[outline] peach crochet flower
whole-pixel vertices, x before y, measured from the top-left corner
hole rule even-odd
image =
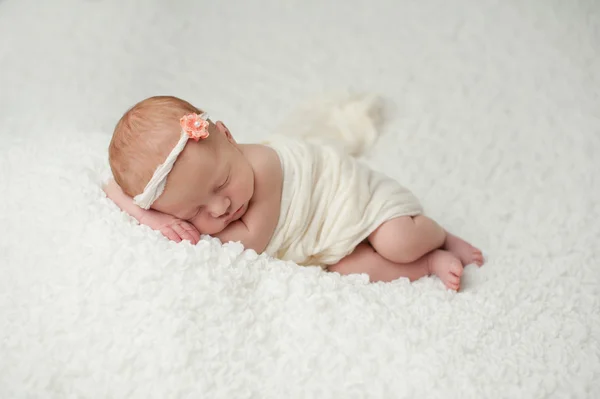
[[[202,139],[206,139],[209,135],[208,129],[209,123],[208,121],[203,119],[201,115],[193,113],[182,116],[180,120],[180,124],[184,132],[192,139],[196,141]]]

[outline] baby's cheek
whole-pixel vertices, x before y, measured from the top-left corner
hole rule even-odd
[[[210,231],[210,227],[202,217],[198,216],[196,216],[196,217],[188,221],[202,234],[212,234],[208,231]]]
[[[192,224],[199,232],[201,234],[206,234],[203,230],[203,226],[196,221],[197,220],[192,219],[187,221]]]

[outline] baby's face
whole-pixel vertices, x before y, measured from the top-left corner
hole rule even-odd
[[[225,126],[220,122],[209,127],[210,136],[206,139],[198,142],[189,139],[184,150],[179,156],[167,180],[165,191],[153,205],[153,209],[190,221],[202,234],[215,234],[221,231],[230,223],[241,218],[246,211],[254,192],[254,172],[246,157]]]

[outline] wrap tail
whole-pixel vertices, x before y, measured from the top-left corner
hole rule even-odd
[[[322,98],[301,106],[282,123],[280,132],[287,136],[300,137],[309,141],[333,145],[342,147],[344,151],[351,155],[358,157],[371,147],[378,137],[383,120],[383,102],[381,97],[371,94],[347,94],[334,97]]]

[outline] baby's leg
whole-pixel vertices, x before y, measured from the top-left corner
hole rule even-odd
[[[405,216],[392,219],[384,223],[372,233],[369,235],[368,240],[378,253],[387,259],[395,263],[408,263],[413,262],[435,249],[442,247],[446,238],[446,233],[444,229],[431,219],[422,215],[412,217]]]
[[[433,274],[438,276],[449,289],[458,290],[460,286],[460,279],[463,269],[461,261],[448,251],[437,250],[430,253],[413,262],[404,264],[394,263],[378,254],[368,243],[362,243],[353,252],[334,265],[329,266],[327,270],[345,275],[357,273],[368,273],[371,282],[381,281],[386,282],[392,281],[405,276],[411,281]]]

